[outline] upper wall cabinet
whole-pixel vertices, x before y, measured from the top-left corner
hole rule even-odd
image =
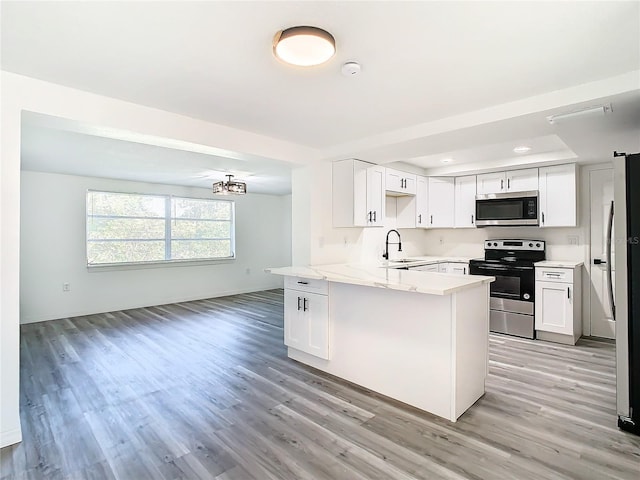
[[[416,175],[389,168],[386,168],[386,191],[388,195],[416,195]]]
[[[516,170],[477,175],[477,194],[483,194],[500,193],[526,191],[538,190],[538,168]]]
[[[385,168],[380,166],[354,159],[334,162],[332,166],[332,214],[334,227],[352,227],[383,226],[385,215],[384,211],[385,189]]]
[[[454,204],[455,212],[455,221],[454,226],[457,228],[471,228],[475,227],[475,208],[476,186],[476,176],[455,177],[455,200]]]
[[[568,164],[548,167],[543,167],[539,169],[539,211],[540,227],[573,227],[577,225],[577,204],[576,187],[577,177],[575,164]]]
[[[428,228],[449,228],[454,226],[454,210],[455,194],[454,177],[428,177],[428,211],[429,217]]]

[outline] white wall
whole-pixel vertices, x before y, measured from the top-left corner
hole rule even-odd
[[[209,189],[152,184],[97,178],[23,171],[21,180],[20,323],[25,323],[197,299],[282,287],[281,277],[264,273],[264,269],[271,266],[284,266],[290,264],[290,197],[249,194],[232,198],[236,204],[236,260],[216,264],[182,265],[157,265],[142,267],[104,267],[88,269],[86,265],[85,232],[85,198],[87,189],[127,192],[171,194],[199,198],[212,198]],[[68,282],[72,289],[68,292],[62,292],[63,282]]]
[[[112,128],[149,136],[179,140],[238,153],[302,164],[318,158],[315,150],[288,142],[164,111],[90,93],[3,71],[0,75],[0,330],[0,447],[19,442],[21,438],[19,411],[19,278],[20,264],[20,141],[22,112],[27,111],[54,116],[94,126]]]

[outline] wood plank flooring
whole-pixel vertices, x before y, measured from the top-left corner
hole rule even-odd
[[[227,480],[308,479],[631,479],[640,479],[640,439],[616,428],[614,345],[583,338],[576,348],[491,334],[490,347],[490,374],[486,395],[454,424],[421,412],[303,366],[287,358],[282,333],[283,297],[281,290],[242,295],[45,322],[21,327],[21,414],[24,442],[0,451],[0,479],[210,479]]]

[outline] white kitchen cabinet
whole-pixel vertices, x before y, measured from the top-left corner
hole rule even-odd
[[[505,192],[505,172],[494,172],[485,174],[477,175],[477,194],[501,193]]]
[[[301,289],[285,288],[284,301],[284,343],[289,347],[325,359],[329,359],[329,318],[328,295],[307,291],[302,287]]]
[[[428,177],[427,207],[429,219],[428,228],[449,228],[454,226],[455,182],[454,177]]]
[[[538,168],[514,170],[477,175],[477,193],[482,194],[501,193],[538,190]]]
[[[447,265],[447,273],[452,274],[466,275],[469,274],[469,268],[468,263],[449,262]]]
[[[569,227],[577,225],[577,199],[576,190],[577,173],[575,164],[568,164],[548,167],[543,167],[539,169],[539,211],[540,227]]]
[[[439,272],[439,266],[438,262],[433,264],[423,265],[415,267],[408,268],[412,271],[416,271],[435,272]]]
[[[416,194],[415,198],[416,212],[415,226],[419,228],[428,228],[428,177],[417,176],[416,181]]]
[[[416,195],[416,175],[389,168],[386,168],[385,188],[388,195]]]
[[[352,227],[383,226],[385,214],[384,208],[385,202],[385,168],[366,162],[353,159],[334,162],[332,166],[332,213],[334,227]]]
[[[535,289],[535,323],[536,335],[538,339],[574,345],[580,337],[582,329],[581,320],[581,275],[580,266],[573,269],[563,268],[535,267],[536,276]]]
[[[506,191],[508,192],[531,191],[539,190],[538,179],[538,168],[532,168],[530,169],[525,169],[509,171],[505,172],[506,180]]]
[[[475,201],[477,180],[475,175],[470,176],[456,177],[455,182],[454,208],[455,212],[454,225],[456,228],[475,227]]]

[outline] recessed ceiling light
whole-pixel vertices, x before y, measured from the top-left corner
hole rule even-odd
[[[335,41],[334,37],[326,31],[317,27],[307,26],[297,26],[280,31],[275,35],[273,43],[273,50],[276,57],[289,64],[300,66],[313,66],[322,64],[329,60],[336,52]]]
[[[531,149],[531,147],[527,146],[518,146],[513,149],[513,151],[516,153],[526,153],[530,151]]]
[[[440,160],[442,161],[440,162],[445,163],[450,163],[454,160],[451,158],[445,158]]]

